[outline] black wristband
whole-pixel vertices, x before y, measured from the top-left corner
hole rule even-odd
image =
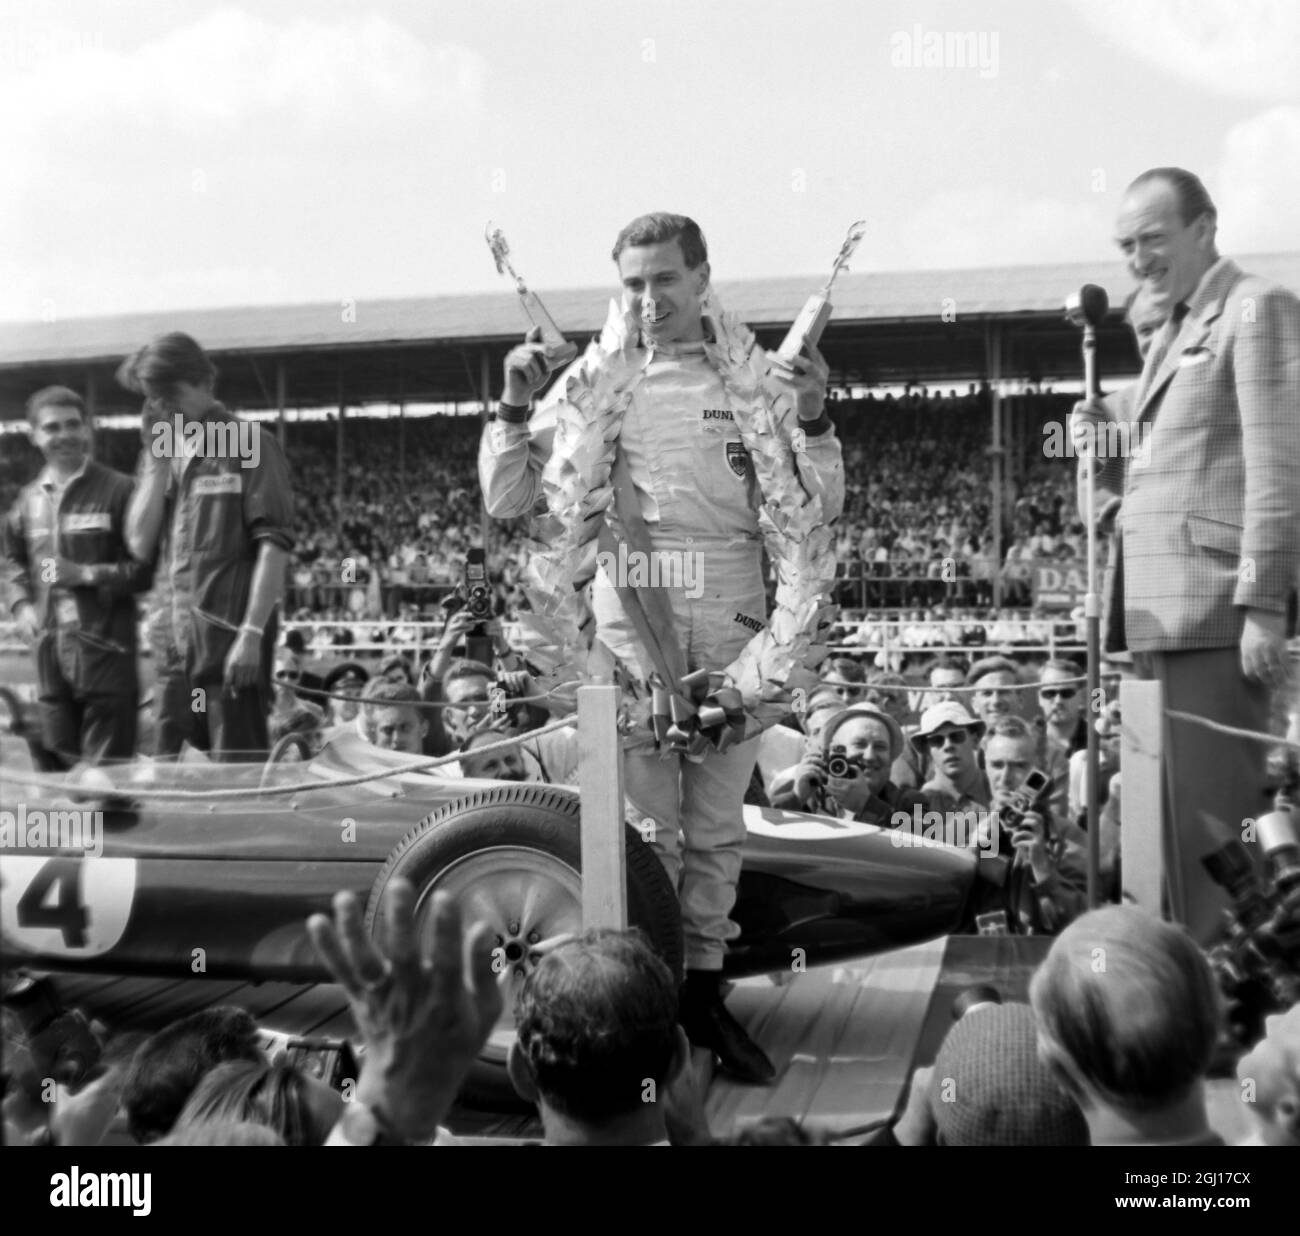
[[[807,437],[817,437],[832,429],[834,424],[824,411],[816,420],[810,421],[799,420],[799,426]]]
[[[510,404],[501,400],[498,404],[498,417],[505,422],[515,424],[521,424],[526,421],[529,410],[528,405],[520,406]]]

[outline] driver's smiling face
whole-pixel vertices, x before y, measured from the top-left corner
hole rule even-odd
[[[692,269],[687,266],[679,240],[675,238],[669,241],[625,247],[617,260],[627,308],[640,319],[643,334],[650,343],[690,342],[702,340],[704,336],[701,314],[701,305],[709,284],[709,265],[707,261]]]

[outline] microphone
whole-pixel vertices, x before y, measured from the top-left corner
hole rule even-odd
[[[1102,287],[1092,284],[1086,284],[1066,298],[1065,309],[1067,320],[1083,330],[1083,353],[1085,373],[1085,393],[1088,398],[1100,399],[1099,378],[1096,365],[1096,329],[1104,319],[1109,309],[1108,295]]]
[[[1101,324],[1109,309],[1108,296],[1104,288],[1093,284],[1086,284],[1066,298],[1065,307],[1067,319],[1079,327],[1091,326],[1095,328]]]

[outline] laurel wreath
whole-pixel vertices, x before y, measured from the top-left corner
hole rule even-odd
[[[812,689],[838,607],[829,600],[835,574],[833,524],[841,512],[825,510],[824,494],[800,479],[796,462],[807,446],[793,403],[764,380],[769,365],[750,328],[719,307],[710,291],[701,309],[713,328],[704,352],[725,385],[741,439],[751,458],[762,497],[757,523],[777,578],[775,605],[766,625],[727,667],[697,672],[685,683],[642,682],[598,640],[588,589],[596,574],[600,530],[614,502],[612,474],[622,423],[652,354],[640,346],[639,320],[612,300],[604,329],[562,379],[553,448],[541,478],[545,510],[532,521],[529,569],[524,587],[534,612],[520,615],[532,664],[540,671],[543,688],[577,681],[614,681],[624,690],[623,727],[632,745],[651,741],[694,757],[756,734],[790,712],[795,691]],[[673,724],[662,724],[667,707]]]

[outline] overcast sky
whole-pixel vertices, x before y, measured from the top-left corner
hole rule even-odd
[[[653,208],[692,214],[704,227],[718,278],[823,272],[854,218],[870,223],[855,271],[1110,258],[1113,213],[1124,184],[1147,165],[1181,164],[1201,173],[1220,207],[1220,244],[1229,253],[1300,248],[1300,4],[1293,0],[988,0],[744,0],[391,0],[373,3],[0,0],[0,317],[9,319],[504,290],[481,237],[489,216],[505,228],[520,269],[543,295],[548,287],[613,283],[608,251],[621,224]],[[926,66],[927,37],[972,32],[975,62]]]

